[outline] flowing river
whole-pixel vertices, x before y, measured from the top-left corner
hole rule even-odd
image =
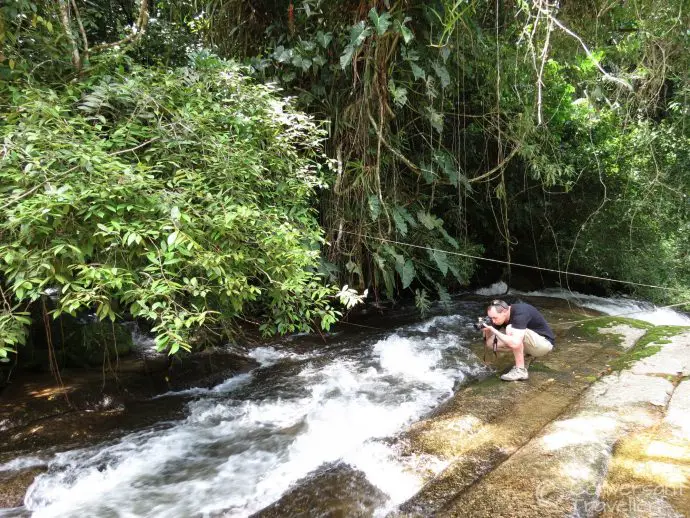
[[[19,458],[0,466],[0,473],[33,465],[48,467],[29,488],[22,508],[0,511],[0,516],[71,517],[134,517],[249,516],[266,508],[293,487],[308,484],[328,467],[344,466],[352,479],[357,474],[382,494],[372,513],[382,516],[415,494],[424,482],[421,473],[439,473],[446,465],[437,459],[402,454],[394,438],[453,394],[454,388],[493,373],[468,346],[478,337],[471,324],[483,311],[485,301],[476,299],[454,302],[449,314],[389,329],[331,335],[325,345],[306,344],[306,337],[293,337],[273,347],[260,347],[248,353],[261,365],[248,373],[232,377],[217,386],[163,394],[160,398],[187,398],[185,419],[157,424],[109,442],[79,449]],[[632,301],[580,297],[577,302],[611,314],[645,310],[646,320],[661,323],[690,325],[690,318],[679,313],[654,310]],[[565,298],[563,291],[528,294]],[[352,502],[366,497],[358,491],[351,491]],[[328,478],[315,489],[327,493]],[[331,483],[343,484],[338,477]]]

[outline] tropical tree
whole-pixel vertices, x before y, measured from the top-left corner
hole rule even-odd
[[[101,319],[133,317],[151,321],[158,347],[173,353],[215,335],[231,336],[242,319],[252,319],[266,333],[284,333],[330,326],[338,314],[331,302],[336,291],[325,284],[317,270],[323,235],[311,205],[315,189],[324,187],[324,173],[329,164],[322,153],[323,130],[270,87],[252,83],[238,65],[200,53],[189,66],[176,69],[144,68],[116,53],[92,62],[89,79],[66,85],[60,90],[24,83],[4,87],[6,98],[0,134],[3,144],[0,172],[0,274],[3,308],[0,318],[0,348],[3,355],[21,341],[29,304],[40,302],[48,291],[60,294],[52,316],[92,311]]]

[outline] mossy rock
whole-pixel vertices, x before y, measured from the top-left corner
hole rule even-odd
[[[662,349],[662,345],[670,342],[672,337],[690,330],[690,327],[684,326],[651,326],[632,348],[619,357],[612,361],[610,366],[612,370],[620,371],[628,368],[641,359],[654,355]]]
[[[670,343],[672,337],[690,331],[690,326],[653,326],[647,330],[647,333],[640,339],[639,344],[646,346],[651,343],[660,344]]]
[[[600,329],[615,327],[620,325],[627,326],[637,329],[642,329],[648,332],[656,326],[643,321],[622,317],[606,316],[602,316],[589,319],[573,327],[570,331],[574,336],[600,342],[610,342],[617,336],[613,334],[608,335],[600,333]]]
[[[658,326],[642,321],[624,317],[602,316],[579,324],[570,330],[574,336],[600,342],[608,346],[615,346],[624,337],[615,333],[602,333],[601,330],[614,328],[618,326],[625,326],[646,331],[633,346],[611,362],[610,366],[612,370],[618,371],[628,368],[637,361],[655,354],[661,350],[661,344],[670,343],[670,338],[686,331],[690,328],[686,326]]]

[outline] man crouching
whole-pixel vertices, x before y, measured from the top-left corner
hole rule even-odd
[[[494,351],[513,351],[515,366],[507,373],[501,376],[501,380],[508,381],[527,380],[529,376],[525,363],[525,355],[533,357],[539,357],[543,356],[552,350],[555,342],[555,336],[542,314],[532,305],[525,303],[518,303],[510,305],[501,300],[493,300],[487,309],[487,314],[495,327],[484,325],[483,332],[485,339],[486,347]],[[505,327],[505,332],[501,332],[498,328]]]

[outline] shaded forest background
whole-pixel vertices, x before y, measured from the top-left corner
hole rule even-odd
[[[685,0],[591,1],[502,0],[408,1],[303,0],[245,1],[14,0],[0,6],[0,193],[0,356],[6,357],[25,341],[30,323],[93,311],[98,319],[136,318],[150,322],[159,348],[172,353],[234,336],[243,321],[258,325],[267,335],[329,327],[368,290],[369,299],[382,300],[413,296],[421,311],[477,280],[510,279],[513,263],[539,266],[551,282],[573,288],[622,291],[666,305],[690,300],[690,52],[690,18]],[[595,281],[559,274],[548,270],[600,277]]]

